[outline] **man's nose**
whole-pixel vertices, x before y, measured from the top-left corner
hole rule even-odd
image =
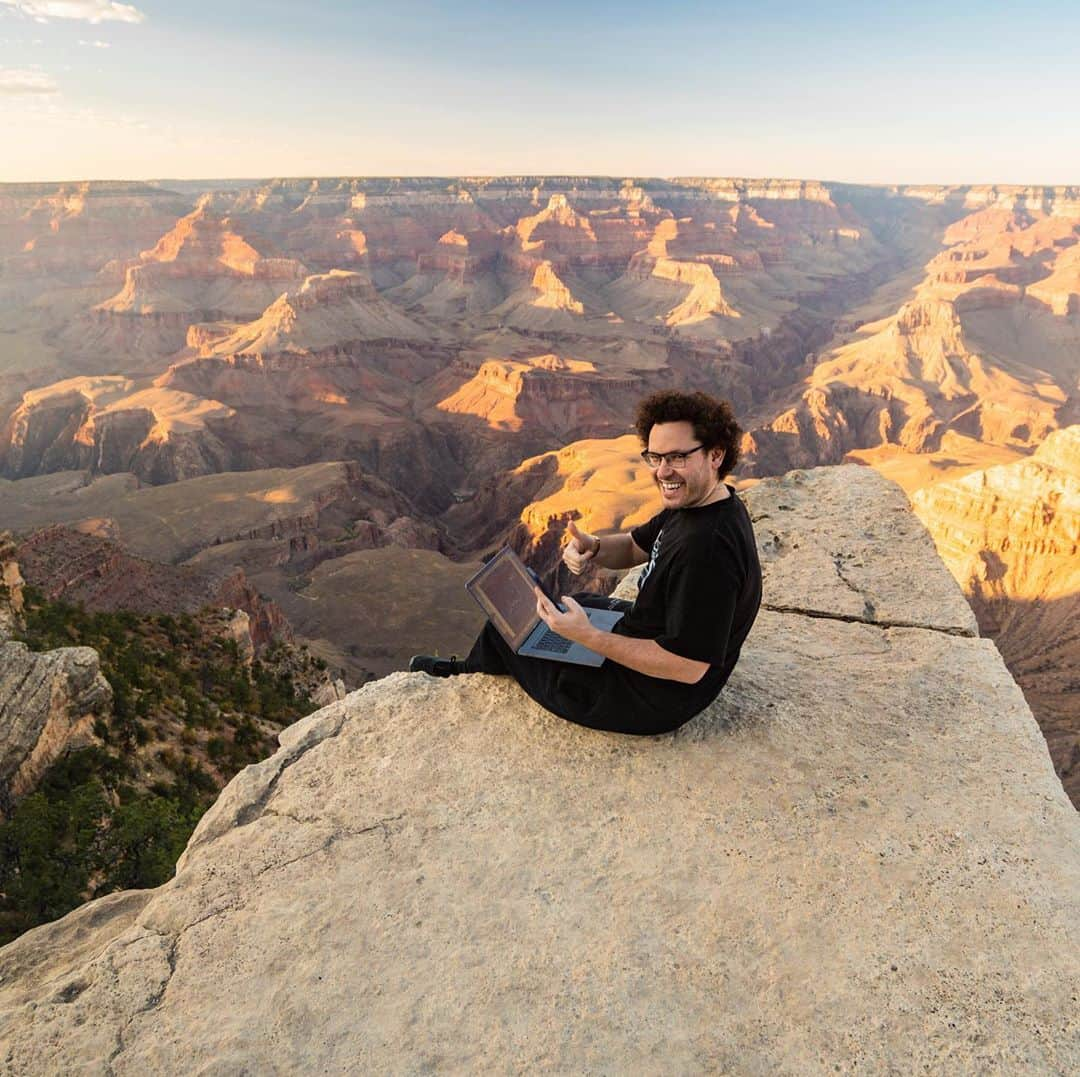
[[[674,474],[676,470],[666,458],[662,458],[659,466],[657,469],[658,476],[665,478],[671,478]]]

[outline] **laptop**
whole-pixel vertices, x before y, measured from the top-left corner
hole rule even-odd
[[[603,656],[580,644],[569,640],[549,628],[537,615],[534,587],[539,585],[538,576],[525,566],[510,547],[504,547],[466,583],[466,590],[477,602],[514,652],[519,655],[589,666],[600,666],[604,660]],[[593,626],[603,631],[610,631],[623,615],[622,611],[585,608],[585,612]]]

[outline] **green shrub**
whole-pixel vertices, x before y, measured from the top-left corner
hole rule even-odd
[[[112,716],[94,720],[94,734],[104,743],[63,756],[45,773],[37,791],[17,805],[8,820],[0,823],[0,945],[39,923],[57,918],[84,901],[122,887],[156,886],[167,879],[193,828],[215,797],[219,783],[190,752],[199,752],[199,727],[214,731],[202,750],[222,779],[275,750],[255,720],[258,716],[282,726],[312,707],[282,664],[296,660],[296,654],[278,644],[247,669],[235,641],[214,634],[190,614],[143,616],[130,612],[92,613],[77,605],[47,601],[36,588],[25,588],[25,625],[18,637],[35,651],[79,644],[92,647],[100,654],[102,672],[113,688]],[[145,762],[150,741],[157,741],[154,754],[171,773],[166,779],[148,781]],[[180,737],[173,740],[176,720],[184,722]],[[225,722],[232,726],[231,737],[222,733]],[[308,656],[307,665],[326,666]]]

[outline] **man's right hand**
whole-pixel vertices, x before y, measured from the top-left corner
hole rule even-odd
[[[578,529],[572,519],[568,524],[567,532],[569,540],[563,551],[563,560],[570,572],[576,575],[580,575],[588,563],[595,555],[599,548],[599,541],[598,537]]]

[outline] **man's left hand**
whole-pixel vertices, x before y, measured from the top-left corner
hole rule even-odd
[[[573,642],[584,643],[592,628],[588,618],[582,606],[569,596],[563,596],[562,601],[566,608],[563,612],[545,595],[541,588],[533,588],[537,596],[537,614],[549,628]]]

